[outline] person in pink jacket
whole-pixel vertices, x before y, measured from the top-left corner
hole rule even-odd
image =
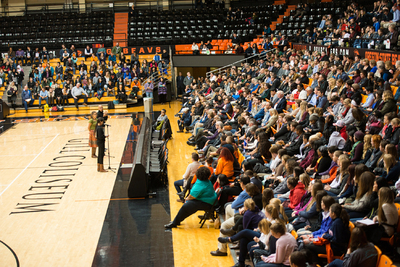
[[[265,256],[261,256],[262,261],[259,261],[254,267],[279,267],[290,266],[289,258],[291,254],[297,247],[297,243],[294,237],[289,233],[287,233],[285,224],[280,223],[275,223],[270,227],[271,235],[277,239],[276,246],[276,252],[267,257]]]

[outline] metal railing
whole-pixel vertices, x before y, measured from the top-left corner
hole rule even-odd
[[[173,79],[172,74],[172,65],[170,61],[166,70],[166,75],[164,72],[165,69],[160,70],[162,71],[156,72],[151,75],[145,80],[143,84],[147,83],[150,79],[153,83],[154,89],[158,88],[158,84],[160,80],[161,76],[162,77],[166,80],[169,80],[165,77],[171,75],[171,79]]]
[[[261,59],[266,58],[266,57],[268,53],[273,51],[277,49],[275,48],[268,50],[258,54],[252,55],[254,56],[248,57],[243,59],[232,63],[219,68],[208,72],[206,73],[206,77],[209,78],[211,73],[213,74],[216,73],[220,74],[222,73],[226,73],[226,70],[231,67],[246,61],[256,58]]]

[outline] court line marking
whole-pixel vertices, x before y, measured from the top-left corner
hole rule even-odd
[[[137,198],[123,198],[107,199],[101,199],[85,200],[75,200],[75,202],[85,202],[102,201],[115,201],[128,200],[132,200],[145,199],[144,197],[141,197]]]
[[[18,156],[18,157],[22,155],[0,155],[0,157],[9,157],[14,156],[12,157]],[[35,154],[24,154],[21,156],[33,156],[37,154]]]
[[[25,167],[11,183],[0,193],[0,197],[15,181],[16,181],[31,164],[40,156],[43,152],[60,134],[58,133],[47,145],[43,148],[39,154],[37,154],[35,158]]]

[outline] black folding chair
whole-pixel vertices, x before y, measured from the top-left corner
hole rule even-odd
[[[204,210],[205,212],[203,216],[201,218],[199,224],[201,224],[200,228],[202,228],[205,222],[210,219],[215,221],[216,220],[218,215],[216,211],[216,206],[217,208],[219,198],[221,191],[217,194],[217,197],[211,208],[207,210]]]

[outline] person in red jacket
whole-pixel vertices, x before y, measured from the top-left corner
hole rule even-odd
[[[299,181],[297,178],[291,177],[287,180],[287,185],[290,190],[289,199],[290,202],[288,207],[291,209],[294,209],[300,202],[303,196],[306,192],[304,184],[300,182]]]

